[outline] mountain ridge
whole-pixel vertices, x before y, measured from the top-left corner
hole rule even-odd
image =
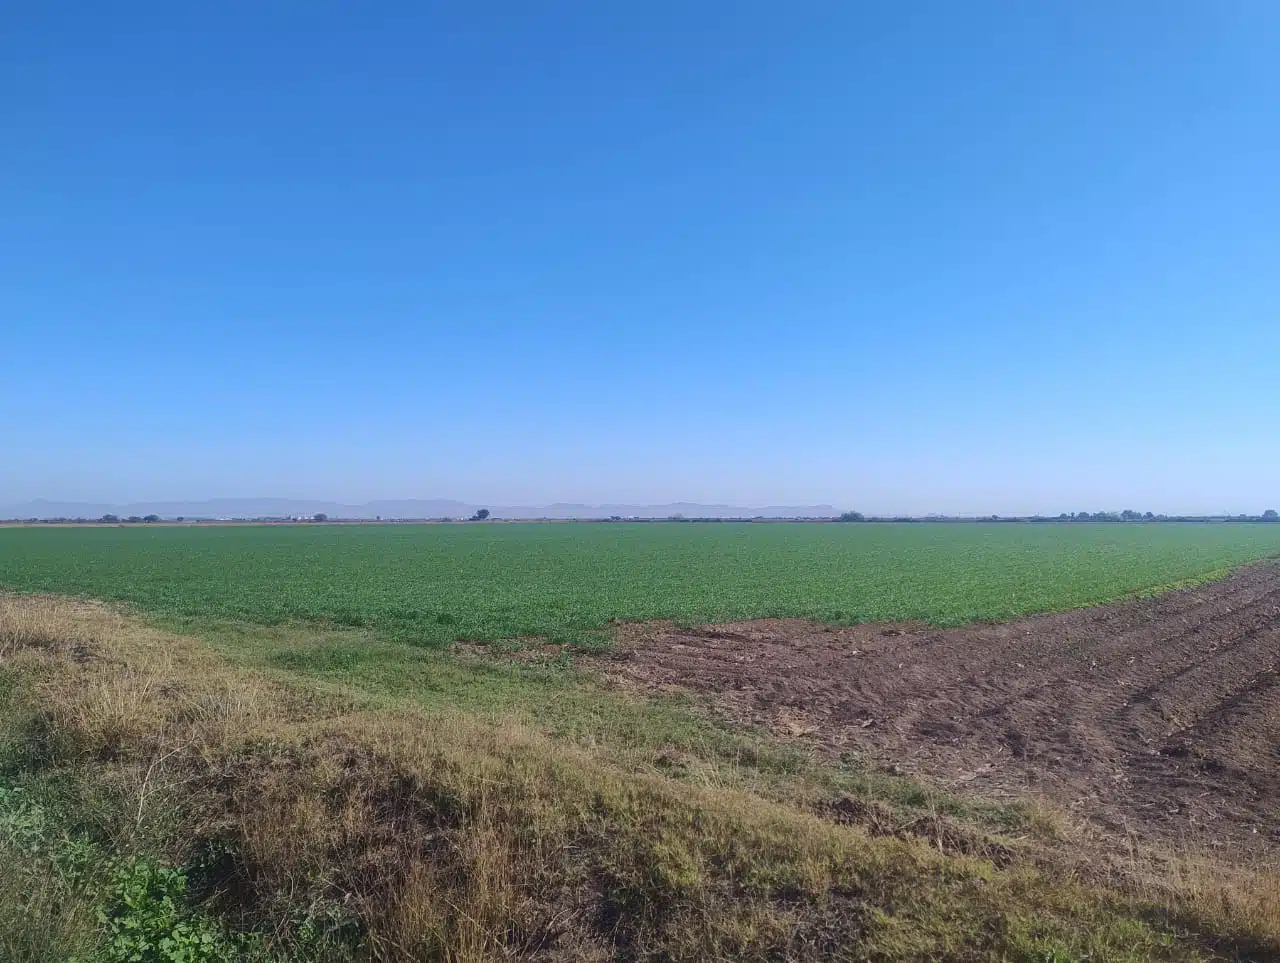
[[[589,519],[615,516],[644,518],[687,517],[832,517],[840,512],[832,505],[754,507],[686,502],[642,505],[618,503],[593,504],[560,502],[547,505],[506,506],[449,499],[382,499],[355,505],[326,500],[265,497],[261,498],[220,498],[200,500],[159,500],[122,503],[61,501],[39,499],[0,508],[0,518],[15,519],[85,518],[94,520],[110,513],[123,517],[157,514],[162,518],[219,519],[313,516],[322,513],[336,519],[414,519],[467,517],[486,507],[493,517],[508,519]]]

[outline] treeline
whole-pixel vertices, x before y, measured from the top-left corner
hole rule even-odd
[[[122,517],[112,514],[108,514],[97,518],[73,517],[61,517],[13,519],[11,521],[33,524],[145,524],[156,523],[162,520],[160,516],[155,514],[149,514],[145,516],[128,516]],[[186,519],[179,518],[178,522]]]
[[[221,519],[203,518],[189,518],[182,516],[163,518],[157,514],[121,516],[109,513],[96,518],[78,517],[35,517],[1,520],[11,522],[30,524],[71,524],[86,525],[99,524],[110,525],[133,524],[151,524],[163,522],[216,524],[222,522],[282,523],[305,522],[321,522],[328,521],[328,516],[322,513],[312,516],[291,518],[287,517],[241,517]]]
[[[999,516],[953,516],[933,515],[924,517],[914,516],[866,516],[858,512],[846,512],[834,520],[840,522],[897,523],[1048,523],[1053,524],[1090,522],[1117,523],[1177,522],[1182,523],[1239,523],[1280,522],[1280,513],[1271,508],[1258,515],[1170,515],[1126,509],[1118,512],[1113,511],[1062,513],[1056,516]]]
[[[698,524],[779,522],[905,524],[946,523],[962,524],[993,523],[1069,524],[1076,523],[1280,523],[1280,513],[1271,508],[1258,515],[1170,515],[1126,509],[1115,511],[1062,513],[1056,516],[950,516],[942,515],[918,516],[868,516],[856,511],[845,512],[837,517],[692,517],[679,515],[663,517],[560,518],[516,519],[511,521],[536,522],[624,522],[629,524],[680,523]],[[301,517],[284,517],[188,518],[181,516],[165,520],[156,514],[123,516],[108,513],[98,518],[66,517],[0,519],[11,524],[113,525],[152,524],[164,521],[180,523],[221,524],[233,523],[286,524],[335,522],[361,524],[397,523],[404,524],[447,523],[466,521],[484,521],[493,518],[485,509],[468,519],[449,518],[391,519],[330,518],[324,514]]]

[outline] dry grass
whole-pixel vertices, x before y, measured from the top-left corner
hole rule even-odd
[[[45,733],[38,766],[93,782],[117,801],[116,846],[157,850],[182,863],[213,847],[227,855],[206,882],[214,906],[236,925],[267,932],[278,949],[309,939],[309,959],[338,958],[352,945],[358,958],[383,960],[614,959],[1065,959],[1091,952],[1093,959],[1200,959],[1215,948],[1251,954],[1280,952],[1280,908],[1275,874],[1189,859],[1161,863],[1137,856],[1104,887],[1089,883],[1050,847],[1014,851],[1011,867],[942,852],[928,839],[877,834],[732,786],[695,784],[623,769],[607,756],[554,740],[528,723],[459,712],[374,708],[231,664],[196,641],[148,628],[105,607],[50,599],[0,598],[0,663],[15,680],[3,718],[12,732]]]
[[[48,596],[14,596],[0,594],[0,657],[10,658],[25,649],[39,649],[69,651],[78,645],[92,644],[95,640],[92,634],[95,629],[114,629],[119,621],[108,608],[87,602],[79,603]]]
[[[1158,860],[1134,860],[1126,875],[1125,884],[1142,895],[1151,905],[1162,907],[1176,924],[1195,926],[1214,933],[1232,934],[1235,944],[1249,950],[1248,957],[1280,959],[1280,868],[1261,866],[1243,854],[1223,853],[1219,858],[1209,859],[1201,855],[1180,854]]]
[[[0,844],[0,958],[9,963],[48,963],[86,957],[93,946],[95,925],[91,906],[86,902],[68,901],[54,878],[20,871],[20,863]]]

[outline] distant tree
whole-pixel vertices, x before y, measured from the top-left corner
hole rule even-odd
[[[865,521],[865,517],[861,512],[855,511],[845,511],[836,519],[841,522],[861,522]]]
[[[185,521],[185,516],[177,516],[176,521],[180,523]]]
[[[127,517],[126,522],[135,524],[143,521],[142,517],[134,515]]]
[[[156,514],[149,514],[146,516],[144,516],[143,521],[147,523],[154,523],[160,521],[160,517]]]
[[[1273,509],[1268,509],[1262,513],[1262,520],[1272,522],[1280,520],[1280,513]]]
[[[1143,516],[1145,520],[1153,520],[1155,516],[1151,511],[1147,511]]]
[[[119,517],[114,514],[105,514],[101,517],[100,521],[104,523],[115,523],[119,522]]]
[[[312,520],[315,522],[325,522],[329,520],[327,514],[322,512],[323,513],[317,513],[312,516]]]
[[[1080,513],[1075,513],[1074,518],[1078,520],[1088,520],[1092,517],[1089,512],[1078,512]]]
[[[482,521],[488,519],[490,516],[490,512],[488,509],[482,508],[477,510],[470,520],[473,521]]]
[[[1125,509],[1120,514],[1121,520],[1129,521],[1140,520],[1142,517],[1141,513],[1133,510]]]

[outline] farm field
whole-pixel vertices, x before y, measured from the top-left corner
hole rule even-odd
[[[482,524],[477,525],[0,528],[0,959],[26,963],[394,961],[825,960],[1187,961],[1280,959],[1280,759],[1280,562],[1280,525],[1116,525]]]
[[[0,589],[60,593],[128,603],[145,612],[180,620],[227,620],[261,624],[303,622],[372,629],[388,637],[428,646],[463,640],[541,637],[554,641],[583,641],[613,621],[672,620],[693,624],[768,617],[794,617],[833,623],[914,620],[949,626],[1095,604],[1189,581],[1220,577],[1234,566],[1280,552],[1280,525],[980,525],[829,525],[777,524],[534,524],[403,526],[303,526],[0,528]]]

